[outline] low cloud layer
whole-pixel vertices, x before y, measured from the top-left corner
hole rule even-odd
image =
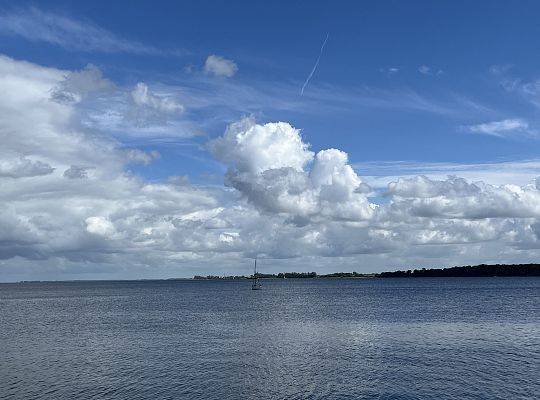
[[[110,90],[113,85],[92,67],[78,72],[58,70],[0,56],[0,142],[0,202],[0,268],[6,280],[37,277],[180,276],[227,267],[236,272],[247,256],[287,260],[288,269],[332,270],[341,269],[368,271],[415,265],[532,260],[539,252],[540,185],[535,181],[520,185],[491,185],[453,176],[438,179],[421,176],[398,177],[383,189],[370,187],[350,163],[346,152],[338,149],[313,150],[308,143],[308,135],[286,122],[259,123],[250,117],[231,124],[220,137],[206,143],[210,154],[227,168],[224,187],[192,185],[186,176],[174,176],[162,182],[150,182],[128,171],[130,163],[151,164],[160,153],[124,147],[116,140],[85,125],[78,107],[91,92]],[[144,121],[163,115],[187,112],[190,106],[141,82],[121,96],[146,111],[137,115]],[[131,124],[128,113],[117,124]]]

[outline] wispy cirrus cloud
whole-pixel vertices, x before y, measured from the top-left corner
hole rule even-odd
[[[56,84],[51,94],[53,101],[60,103],[77,103],[77,112],[84,126],[124,138],[128,137],[149,140],[179,138],[189,138],[217,132],[222,126],[246,115],[258,115],[262,113],[295,112],[307,115],[350,114],[365,110],[394,110],[399,112],[432,114],[449,119],[493,118],[492,110],[470,98],[450,93],[440,93],[436,96],[428,95],[409,88],[384,89],[364,86],[348,87],[325,84],[313,84],[303,97],[297,96],[297,82],[282,82],[262,80],[228,79],[217,79],[207,74],[187,74],[176,78],[174,82],[163,83],[152,81],[119,85],[106,79],[97,67],[90,65],[81,70],[65,72],[63,80]]]
[[[28,9],[14,9],[0,13],[0,34],[20,37],[33,42],[43,42],[59,46],[66,49],[88,52],[119,53],[124,53],[154,55],[179,55],[184,51],[157,48],[153,46],[123,38],[89,21],[75,19],[68,16],[45,11],[32,7]]]
[[[185,112],[166,113],[162,112],[148,120],[152,113],[142,113],[148,123],[121,129],[128,121],[125,116],[133,116],[133,109],[130,99],[125,93],[132,91],[132,87],[119,89],[124,95],[118,93],[114,96],[99,96],[88,109],[90,114],[87,120],[91,125],[97,124],[100,129],[112,130],[124,135],[123,130],[139,137],[191,137],[219,130],[223,125],[247,115],[259,115],[267,113],[294,112],[306,115],[355,114],[362,110],[382,111],[387,110],[405,113],[430,114],[452,120],[482,116],[489,119],[493,113],[490,109],[470,98],[446,93],[436,97],[426,95],[408,88],[392,89],[383,89],[368,87],[345,87],[317,84],[310,87],[303,97],[297,96],[297,86],[295,82],[257,81],[218,79],[202,74],[198,74],[171,84],[154,83],[147,86],[160,98],[183,106]]]
[[[309,114],[358,112],[359,109],[395,110],[409,112],[433,114],[451,118],[489,116],[493,115],[493,110],[475,99],[453,93],[441,93],[436,96],[430,95],[405,87],[386,89],[367,86],[353,86],[349,87],[326,84],[310,84],[310,90],[305,92],[303,97],[297,96],[297,84],[293,82],[261,81],[233,81],[209,79],[203,76],[190,77],[190,81],[180,81],[177,86],[166,89],[179,94],[192,109],[200,109],[217,106],[220,110],[231,109],[244,113],[256,113],[262,110],[295,111]]]
[[[489,68],[490,74],[494,77],[499,85],[508,93],[517,95],[530,104],[536,109],[540,108],[540,79],[536,78],[532,79],[524,79],[513,73],[513,65],[494,65]]]
[[[434,68],[427,65],[420,65],[418,68],[418,72],[423,75],[441,75],[444,73],[443,70],[439,69],[434,69]]]

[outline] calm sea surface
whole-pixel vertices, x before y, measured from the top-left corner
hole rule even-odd
[[[539,399],[540,392],[540,278],[419,278],[414,279],[328,280],[288,280],[264,281],[263,291],[251,291],[248,281],[171,281],[42,283],[0,284],[0,399],[365,399]]]

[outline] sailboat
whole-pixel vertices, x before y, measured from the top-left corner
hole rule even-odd
[[[254,274],[254,280],[251,287],[252,290],[258,290],[262,289],[262,285],[257,274],[257,260],[255,257]]]

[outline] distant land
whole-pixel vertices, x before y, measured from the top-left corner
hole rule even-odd
[[[540,276],[540,264],[500,264],[490,265],[482,264],[473,266],[460,266],[438,269],[417,269],[401,270],[389,272],[375,273],[339,272],[319,275],[315,272],[284,272],[276,274],[269,274],[257,273],[258,278],[279,279],[348,278],[406,278],[429,277],[507,277],[530,276]],[[253,279],[253,275],[249,276],[240,275],[230,276],[216,276],[212,275],[204,276],[195,275],[193,279],[200,280],[228,280]]]

